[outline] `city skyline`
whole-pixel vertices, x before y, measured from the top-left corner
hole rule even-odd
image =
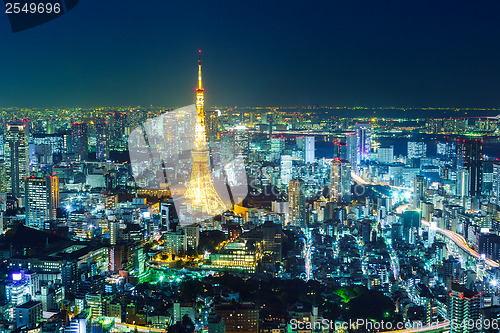
[[[1,106],[33,106],[94,107],[105,105],[155,105],[178,106],[192,100],[188,92],[197,83],[192,80],[194,73],[186,55],[203,49],[207,62],[207,105],[335,105],[376,107],[394,105],[424,107],[499,107],[498,86],[500,48],[494,43],[500,32],[500,25],[493,14],[498,10],[499,3],[488,1],[480,7],[461,0],[452,4],[428,2],[411,4],[394,1],[385,3],[369,2],[364,4],[317,2],[308,6],[298,1],[262,5],[258,2],[247,5],[223,2],[217,8],[208,3],[184,4],[158,3],[138,6],[131,0],[126,0],[118,7],[112,2],[102,2],[98,7],[88,2],[82,2],[66,15],[38,27],[14,34],[9,30],[7,17],[0,21],[0,30],[6,50],[0,57],[5,65],[0,92]]]
[[[500,329],[500,89],[499,2],[417,2],[264,1],[240,2],[94,1],[62,0],[12,4],[5,1],[13,31],[60,16],[39,26],[14,33],[0,14],[0,37],[6,52],[0,52],[0,207],[0,333],[359,333],[498,333]]]

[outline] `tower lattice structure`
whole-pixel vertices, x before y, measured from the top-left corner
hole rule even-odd
[[[199,51],[198,70],[198,86],[196,89],[196,105],[197,113],[195,127],[195,144],[192,153],[193,164],[191,172],[190,179],[185,195],[188,200],[193,211],[200,211],[207,214],[218,214],[228,209],[226,205],[217,192],[212,181],[209,165],[209,152],[207,148],[207,138],[205,125],[204,102],[204,89],[202,85],[201,62],[201,51]]]

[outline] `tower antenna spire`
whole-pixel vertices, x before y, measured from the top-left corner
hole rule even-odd
[[[198,74],[198,90],[202,90],[203,89],[202,85],[202,81],[201,66],[201,50],[199,50],[199,56],[198,65],[199,69]]]

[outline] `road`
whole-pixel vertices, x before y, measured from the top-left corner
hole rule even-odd
[[[461,235],[449,230],[444,229],[437,227],[435,227],[438,232],[443,235],[454,241],[461,249],[467,252],[471,255],[480,260],[480,254],[476,251],[468,246],[467,241]],[[493,268],[498,268],[500,265],[499,263],[490,259],[486,259],[485,262],[487,265]],[[430,226],[430,223],[428,221],[422,220],[422,225]]]
[[[351,172],[351,176],[354,181],[359,184],[364,185],[372,185],[389,186],[392,188],[393,188],[401,190],[411,190],[410,188],[398,186],[394,186],[386,183],[380,183],[376,184],[374,183],[370,183],[366,181],[358,175],[353,172]]]

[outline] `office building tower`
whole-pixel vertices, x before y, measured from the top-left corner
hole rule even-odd
[[[56,211],[59,206],[59,183],[58,176],[49,175],[45,177],[37,177],[31,176],[25,180],[26,206],[26,225],[41,230],[46,229],[45,223],[56,218]]]
[[[99,161],[105,161],[109,159],[109,155],[110,137],[109,132],[108,123],[105,118],[97,118],[95,122],[96,138],[96,159]]]
[[[344,142],[340,142],[337,146],[337,150],[336,154],[334,154],[333,158],[337,157],[344,160],[350,160],[348,159],[348,155],[347,144]]]
[[[270,146],[271,144],[270,151],[270,156],[271,160],[279,160],[283,151],[285,147],[285,139],[281,137],[279,138],[271,138],[270,141]]]
[[[407,144],[407,155],[409,159],[425,157],[426,156],[427,146],[424,142],[415,142],[409,141]]]
[[[101,294],[96,292],[97,293],[89,293],[85,295],[85,299],[87,306],[90,310],[90,314],[93,319],[100,317],[103,315],[103,301],[102,296]]]
[[[384,164],[389,164],[393,163],[394,159],[393,157],[394,153],[394,147],[390,146],[392,147],[380,147],[378,150],[378,162]]]
[[[268,221],[263,224],[262,228],[263,234],[263,251],[268,254],[273,258],[273,261],[281,261],[282,241],[282,228],[280,224],[278,224]]]
[[[292,160],[292,156],[288,155],[282,155],[281,158],[281,165],[280,175],[282,186],[287,186],[292,178],[292,167],[293,163]]]
[[[493,166],[493,178],[492,195],[491,202],[496,205],[500,207],[500,163],[494,163]]]
[[[346,135],[347,156],[347,159],[351,164],[352,169],[355,173],[357,170],[357,155],[358,157],[357,148],[357,137],[355,133],[351,133]]]
[[[315,159],[315,137],[313,136],[309,136],[305,137],[305,150],[304,154],[305,158],[305,163],[314,163]]]
[[[50,148],[50,152],[52,156],[53,163],[58,163],[62,161],[65,154],[66,153],[64,143],[64,136],[56,134],[35,134],[32,136],[33,142],[36,146],[44,146],[48,145]]]
[[[24,194],[25,188],[23,182],[25,177],[29,176],[29,149],[27,127],[25,123],[9,123],[7,126],[7,130],[5,138],[4,150],[5,158],[5,168],[7,187],[7,194],[16,198],[21,198]]]
[[[364,123],[355,125],[355,130],[357,142],[357,165],[368,163],[370,161],[371,153],[371,124]]]
[[[465,169],[459,169],[458,171],[457,169],[456,184],[456,196],[463,198],[469,195],[470,189],[469,191],[470,179],[469,171]]]
[[[341,160],[337,158],[331,162],[330,177],[330,201],[337,203],[350,203],[351,199],[351,166],[349,162],[345,160]]]
[[[248,163],[249,154],[250,140],[250,133],[248,127],[241,125],[237,125],[239,126],[235,126],[232,132],[233,136],[233,142],[235,154],[236,156],[236,152],[242,156],[245,163]]]
[[[290,223],[294,226],[301,227],[301,228],[306,227],[305,212],[305,200],[304,185],[304,181],[300,179],[294,179],[289,182],[288,194],[289,210]]]
[[[20,305],[15,308],[15,316],[17,329],[23,327],[28,329],[31,328],[35,328],[43,318],[43,311],[42,302],[38,301],[29,301]]]
[[[30,300],[30,290],[29,285],[27,281],[21,280],[23,281],[15,281],[10,283],[5,286],[5,295],[7,301],[11,306],[15,307],[25,303]]]
[[[476,196],[481,195],[483,178],[483,159],[482,148],[483,150],[482,138],[463,138],[458,140],[457,149],[457,167],[465,169],[469,172],[469,196]]]
[[[421,212],[418,210],[407,210],[403,212],[402,220],[403,232],[403,239],[407,242],[414,243],[415,239],[415,235],[418,234],[419,230],[421,226]]]
[[[413,208],[416,209],[420,209],[420,204],[425,198],[425,192],[427,189],[427,183],[426,178],[420,175],[416,175],[414,179],[413,204]]]
[[[221,113],[220,110],[205,110],[206,118],[206,129],[208,142],[209,144],[219,139],[220,135],[221,122],[219,117]]]
[[[110,145],[113,150],[123,151],[127,149],[127,139],[129,134],[128,119],[127,114],[123,112],[119,112],[115,111],[110,115],[109,120]]]
[[[75,156],[75,160],[78,162],[86,161],[88,158],[88,132],[87,125],[82,122],[77,123],[72,123],[72,146],[68,147]]]
[[[198,224],[193,224],[183,228],[186,240],[186,245],[188,249],[190,248],[193,250],[197,250],[199,244],[200,236],[200,225]]]
[[[465,289],[465,287],[456,283],[452,283],[452,287],[449,294],[448,315],[449,321],[456,324],[454,325],[450,325],[450,333],[468,333],[483,332],[483,325],[468,325],[468,323],[476,323],[480,322],[482,318],[481,315],[480,310],[482,306],[482,297],[481,293],[478,293]]]
[[[173,254],[177,254],[187,250],[187,240],[185,234],[183,230],[179,230],[175,231],[170,231],[163,234],[164,244],[164,251],[169,255]]]
[[[115,245],[117,244],[119,239],[120,225],[119,221],[117,221],[113,219],[114,220],[109,221],[109,225],[110,243],[111,245]]]

